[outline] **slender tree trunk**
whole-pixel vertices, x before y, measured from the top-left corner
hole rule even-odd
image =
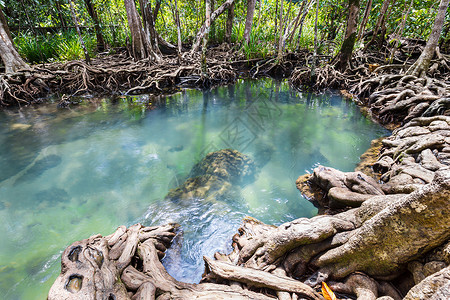
[[[79,26],[78,20],[76,16],[74,6],[72,2],[72,0],[69,0],[70,8],[72,16],[73,21],[76,28],[77,32],[84,54],[86,63],[89,64],[90,64],[90,57],[86,47],[83,39],[81,33]]]
[[[441,0],[440,2],[439,9],[436,16],[432,30],[426,45],[421,55],[415,63],[410,67],[406,73],[409,75],[413,75],[419,77],[425,77],[427,71],[429,67],[431,61],[438,45],[439,40],[443,27],[445,21],[445,17],[450,0]]]
[[[60,21],[60,26],[64,29],[68,28],[67,27],[67,24],[62,13],[61,5],[59,1],[57,0],[55,1],[55,5],[58,13],[59,23]]]
[[[182,43],[181,40],[181,27],[180,22],[178,9],[177,4],[177,0],[174,0],[173,15],[175,23],[177,27],[177,34],[178,52],[178,61],[180,65],[181,63]]]
[[[230,43],[231,43],[231,39],[233,26],[233,23],[235,11],[235,4],[234,2],[229,6],[228,11],[226,23],[225,40],[225,42]]]
[[[274,18],[275,16],[274,20],[275,26],[274,24],[275,32],[275,36],[277,36],[277,30],[278,26],[277,26],[278,10],[278,2],[280,1],[276,0],[275,13]]]
[[[302,13],[305,7],[305,3],[309,1],[310,0],[305,0],[301,2],[303,3],[302,4],[300,8],[297,16],[295,20],[294,25],[290,33],[289,37],[289,42],[292,43],[293,38],[296,30],[297,30]]]
[[[279,30],[278,47],[278,51],[277,60],[279,63],[282,59],[282,55],[283,41],[282,43],[283,35],[283,28],[284,24],[283,19],[283,6],[284,0],[282,0],[280,5],[280,9],[279,20],[280,20],[279,25]]]
[[[236,1],[234,0],[226,0],[220,7],[215,10],[212,14],[210,13],[209,25],[206,24],[206,20],[205,22],[199,30],[196,36],[196,38],[195,42],[194,42],[191,50],[191,54],[199,49],[202,40],[205,34],[208,34],[210,29],[210,24],[218,17],[229,7]]]
[[[253,20],[255,8],[256,0],[247,0],[247,14],[245,24],[243,39],[246,44],[248,44],[250,37]]]
[[[105,48],[105,44],[98,17],[97,13],[91,1],[92,0],[84,0],[84,2],[86,6],[88,12],[93,21],[97,40],[97,47],[98,51],[103,51]]]
[[[345,35],[344,40],[337,58],[337,66],[339,70],[344,71],[346,70],[349,64],[352,55],[357,33],[357,27],[359,8],[359,0],[349,0],[349,10],[348,8],[349,13],[347,21],[347,26]]]
[[[378,33],[382,27],[385,21],[386,14],[390,4],[391,0],[384,0],[380,13],[380,15],[375,26],[371,40],[368,42],[364,49],[365,50],[376,41]]]
[[[209,28],[210,30],[211,18],[211,13],[210,0],[205,0],[205,32],[203,36],[202,53],[201,62],[202,76],[207,77],[208,77],[207,63],[206,58],[207,47]]]
[[[300,25],[298,36],[297,43],[296,49],[297,47],[297,53],[300,49],[300,41],[303,27],[305,19],[307,15],[307,14],[311,7],[314,2],[315,4],[315,0],[311,0],[306,7],[302,15],[300,22],[299,21]]]
[[[20,69],[26,69],[30,67],[20,56],[14,46],[11,37],[8,25],[7,26],[6,20],[1,9],[0,10],[0,56],[4,64],[5,68],[5,73],[12,73],[17,71]]]
[[[157,0],[155,4],[155,7],[153,11],[153,20],[157,20],[157,18],[161,5],[161,0]]]
[[[214,21],[211,21],[211,25],[210,29],[209,38],[210,41],[215,41],[215,23]],[[215,0],[210,0],[211,2],[211,11],[214,12],[215,6]]]
[[[389,63],[392,63],[394,57],[396,52],[399,45],[399,41],[403,33],[409,13],[410,12],[414,2],[414,0],[411,0],[409,7],[406,9],[405,7],[406,12],[404,12],[400,26],[397,29],[395,34],[394,35],[395,44],[392,49],[390,55],[389,59]]]
[[[373,0],[368,0],[365,10],[363,19],[358,32],[357,41],[361,40],[362,37],[364,33],[365,28],[369,18],[372,7]]]
[[[316,12],[314,30],[314,48],[312,65],[311,70],[311,82],[315,82],[316,80],[316,72],[317,58],[318,38],[318,18],[319,4],[319,0],[317,0],[316,3]]]

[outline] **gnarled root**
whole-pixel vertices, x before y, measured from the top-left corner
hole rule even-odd
[[[242,266],[269,271],[282,267],[290,275],[302,279],[311,268],[318,271],[305,282],[313,286],[330,279],[345,279],[341,287],[359,295],[361,299],[376,299],[378,291],[383,290],[395,299],[399,296],[386,286],[382,287],[370,280],[354,272],[361,272],[377,279],[390,280],[402,273],[408,262],[422,256],[430,250],[442,244],[450,238],[450,209],[448,202],[450,195],[450,168],[445,168],[437,172],[432,182],[408,195],[375,195],[363,203],[361,207],[352,209],[333,216],[321,216],[308,219],[299,219],[274,228],[255,221],[251,219],[245,222],[238,235],[234,237],[234,251],[228,256],[228,260]],[[225,255],[216,255],[222,259],[227,260]]]
[[[359,96],[369,106],[372,113],[382,124],[394,123],[396,124],[405,123],[416,117],[425,116],[429,117],[441,114],[449,114],[449,103],[447,99],[450,94],[450,89],[447,84],[436,79],[428,78],[419,78],[412,75],[391,74],[387,75],[381,75],[370,78],[352,87],[351,91]]]

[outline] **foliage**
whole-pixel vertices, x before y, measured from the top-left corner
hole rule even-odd
[[[68,2],[61,0],[5,0],[3,10],[15,37],[14,41],[21,55],[32,63],[56,60],[66,60],[79,58],[83,56],[71,16]],[[278,14],[281,0],[259,0],[256,5],[249,45],[239,45],[247,58],[266,57],[274,54],[277,49],[280,19]],[[347,1],[319,0],[319,17],[318,21],[319,51],[325,54],[334,55],[343,39],[347,16]],[[123,0],[91,0],[99,18],[102,33],[109,49],[125,46],[129,34],[125,8]],[[440,1],[430,0],[414,0],[413,7],[407,19],[403,37],[427,39]],[[183,44],[189,47],[205,19],[204,0],[178,0],[178,7],[181,23],[181,34]],[[300,38],[297,30],[292,37],[287,39],[285,50],[292,51],[299,49],[312,49],[314,40],[315,5],[312,4],[304,22]],[[177,33],[173,15],[174,0],[163,0],[155,24],[158,34],[175,45],[177,40]],[[72,0],[89,51],[93,56],[95,47],[95,33],[92,20],[87,11],[84,0]],[[232,42],[241,44],[245,23],[247,2],[237,0],[235,7],[235,16],[233,21]],[[390,35],[396,30],[411,0],[397,0],[392,8],[386,22],[386,34]],[[213,22],[209,38],[211,44],[222,43],[225,35],[227,11]],[[290,5],[288,1],[284,2],[283,18],[289,23],[296,17],[304,0],[292,0],[290,14],[286,17]],[[374,0],[366,29],[368,31],[372,30],[380,16],[380,11],[384,0]],[[364,10],[368,0],[361,0],[360,13],[361,22]],[[148,0],[154,10],[157,0]],[[215,1],[215,9],[225,1]],[[140,1],[136,1],[139,12]],[[364,40],[358,46],[363,47]],[[444,36],[444,40],[450,39]]]
[[[26,33],[21,33],[14,39],[14,43],[16,44],[19,54],[29,62],[32,63],[37,63],[48,62],[55,59],[58,56],[57,51],[58,48],[56,39],[51,35],[46,35],[34,36],[33,33],[28,32]]]

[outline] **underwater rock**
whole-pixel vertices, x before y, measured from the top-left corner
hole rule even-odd
[[[45,171],[55,167],[59,165],[60,164],[62,160],[60,156],[56,155],[49,155],[35,162],[35,164],[30,168],[20,177],[15,181],[14,185],[25,182],[29,181],[39,176],[45,172]]]
[[[29,129],[32,125],[28,124],[15,123],[10,126],[11,130],[25,130]]]
[[[182,145],[178,145],[174,147],[172,147],[167,151],[172,152],[178,152],[183,150],[184,148],[184,146]]]
[[[194,165],[186,181],[181,185],[175,189],[170,190],[165,199],[176,201],[198,198],[201,199],[217,199],[225,197],[234,190],[232,187],[242,185],[243,183],[253,181],[256,170],[256,165],[249,157],[235,150],[229,149],[225,149],[218,151],[209,153],[201,161]]]
[[[39,192],[34,195],[35,200],[39,202],[43,202],[46,201],[50,203],[54,204],[58,202],[67,202],[70,198],[70,197],[66,191],[62,189],[56,188],[50,188],[52,189],[47,189]]]

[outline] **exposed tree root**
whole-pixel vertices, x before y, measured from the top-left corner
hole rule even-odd
[[[149,93],[160,93],[179,84],[201,87],[206,87],[217,84],[235,82],[237,70],[229,60],[237,55],[219,50],[211,52],[207,59],[208,67],[208,77],[201,76],[199,57],[195,52],[192,56],[185,56],[180,66],[175,56],[166,56],[158,63],[152,62],[147,59],[134,61],[124,54],[113,55],[92,60],[92,64],[88,65],[82,61],[73,61],[63,64],[58,63],[34,66],[32,70],[25,70],[11,74],[0,75],[0,96],[2,106],[38,103],[45,97],[53,93],[66,94],[66,101],[72,96],[86,94],[113,94],[122,93],[126,94]]]

